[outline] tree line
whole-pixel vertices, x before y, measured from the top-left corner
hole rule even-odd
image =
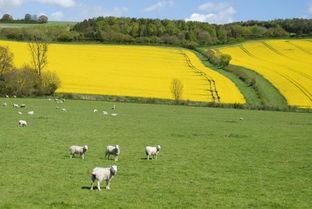
[[[57,75],[53,72],[45,70],[44,69],[48,62],[48,44],[44,42],[38,41],[33,41],[28,43],[30,53],[31,57],[31,61],[30,65],[26,65],[21,68],[18,68],[13,65],[13,58],[14,56],[7,47],[0,46],[0,95],[33,96],[46,95],[50,95],[54,93],[60,85],[60,81]]]
[[[25,17],[22,19],[14,19],[12,15],[5,13],[0,20],[0,23],[32,23],[30,24],[38,23],[42,23],[40,24],[47,23],[48,21],[48,17],[46,15],[42,15],[38,16],[37,15],[25,14]]]
[[[294,19],[281,19],[269,21],[252,21],[238,22],[222,25],[211,24],[198,22],[187,22],[183,20],[167,20],[139,18],[109,17],[99,17],[85,20],[71,27],[67,26],[56,26],[28,28],[4,28],[0,29],[0,38],[16,40],[30,40],[34,37],[34,33],[43,40],[64,42],[71,41],[94,41],[106,43],[136,44],[155,45],[172,45],[193,48],[198,46],[220,44],[231,43],[251,39],[291,37],[301,37],[312,36],[312,20],[296,18]]]

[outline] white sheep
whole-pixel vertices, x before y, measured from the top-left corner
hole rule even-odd
[[[19,105],[14,103],[13,106],[13,108],[19,108]]]
[[[66,112],[68,111],[64,108],[62,108],[63,113],[64,112]]]
[[[116,105],[114,104],[112,108],[112,110],[116,110]]]
[[[7,105],[6,101],[4,104],[3,102],[3,106],[6,107]]]
[[[156,158],[157,160],[157,155],[158,155],[161,149],[161,146],[159,145],[155,146],[157,147],[147,146],[145,148],[145,152],[147,156],[147,160],[149,160],[150,156],[152,156],[152,158]]]
[[[21,127],[26,127],[27,126],[27,122],[24,120],[19,120],[18,126]]]
[[[20,115],[24,114],[23,113],[19,111],[18,114]]]
[[[105,168],[99,167],[94,168],[91,174],[91,186],[90,190],[93,190],[93,187],[96,179],[97,183],[97,187],[100,192],[101,190],[100,184],[104,179],[106,182],[106,189],[109,190],[110,188],[110,184],[113,178],[117,173],[117,167],[118,166],[114,165],[113,166]]]
[[[96,109],[93,110],[94,113],[99,111]]]
[[[107,159],[110,159],[110,155],[116,156],[114,158],[115,161],[118,161],[118,157],[120,154],[120,149],[119,145],[115,145],[115,146],[110,145],[106,147],[105,158],[107,157]]]
[[[30,111],[26,114],[33,115],[34,113],[34,111]]]
[[[82,159],[84,159],[84,156],[85,154],[88,150],[88,146],[86,145],[82,147],[83,146],[81,146],[74,145],[70,147],[70,158],[73,158],[75,154],[79,154]]]
[[[9,95],[6,95],[6,98],[9,98]]]
[[[118,114],[119,113],[111,113],[112,116],[116,117]]]
[[[108,112],[104,111],[103,112],[104,115],[108,115]]]
[[[16,95],[13,95],[13,98],[16,98]]]

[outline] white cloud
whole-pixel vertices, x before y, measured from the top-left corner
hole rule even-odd
[[[26,3],[35,2],[43,4],[47,4],[54,5],[67,8],[75,6],[76,4],[75,0],[0,0],[0,11],[4,12],[10,9],[16,8]]]
[[[308,4],[308,13],[311,14],[312,14],[312,2],[311,0]]]
[[[231,4],[227,2],[223,2],[217,3],[208,2],[199,6],[198,10],[205,12],[206,13],[192,13],[190,17],[185,19],[187,21],[193,21],[206,22],[214,24],[223,24],[230,23],[234,21],[234,17],[233,17],[236,12],[234,8]]]
[[[58,21],[62,19],[64,16],[64,14],[60,11],[56,11],[58,12],[53,12],[51,15],[51,19],[54,20],[58,20]]]
[[[74,0],[32,0],[43,4],[48,4],[55,5],[60,7],[64,7],[67,8],[75,6],[75,4],[76,4]]]
[[[164,8],[170,6],[171,6],[175,3],[174,2],[173,0],[164,0],[157,2],[157,3],[150,6],[144,9],[143,8],[143,12],[147,12],[146,13],[150,12],[159,11]]]

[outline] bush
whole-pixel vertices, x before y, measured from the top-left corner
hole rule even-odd
[[[41,77],[40,94],[47,95],[51,95],[57,90],[61,83],[59,78],[55,72],[50,71],[46,71],[42,73]]]

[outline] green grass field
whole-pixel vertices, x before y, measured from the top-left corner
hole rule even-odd
[[[72,22],[58,21],[49,21],[48,23],[44,24],[34,24],[12,23],[0,23],[0,28],[13,28],[30,27],[47,26],[70,26],[76,24],[76,22]]]
[[[97,101],[80,101],[70,100],[61,105],[46,99],[12,99],[0,98],[0,165],[1,169],[0,182],[0,208],[165,208],[288,208],[293,209],[311,208],[312,202],[312,150],[312,114],[300,113],[269,112],[178,106],[116,103],[118,117],[104,116],[101,111],[105,110],[111,112],[112,103]],[[111,185],[111,190],[90,191],[90,171],[97,166],[105,167],[117,163],[118,172]],[[70,159],[68,148],[72,144],[89,145],[89,150],[84,161],[78,158]],[[120,161],[104,160],[104,148],[110,144],[119,144],[121,148]],[[158,160],[148,161],[144,159],[144,146],[160,144],[162,149]],[[27,119],[28,127],[20,129],[17,125],[19,119]],[[27,104],[26,109],[12,109],[11,103]],[[66,108],[69,112],[61,112],[55,105]],[[35,115],[26,115],[25,111],[35,110]],[[3,102],[7,102],[10,106],[2,107]],[[98,113],[93,113],[94,108],[100,109]],[[22,111],[24,115],[18,115],[16,111]],[[245,120],[238,120],[241,116]]]

